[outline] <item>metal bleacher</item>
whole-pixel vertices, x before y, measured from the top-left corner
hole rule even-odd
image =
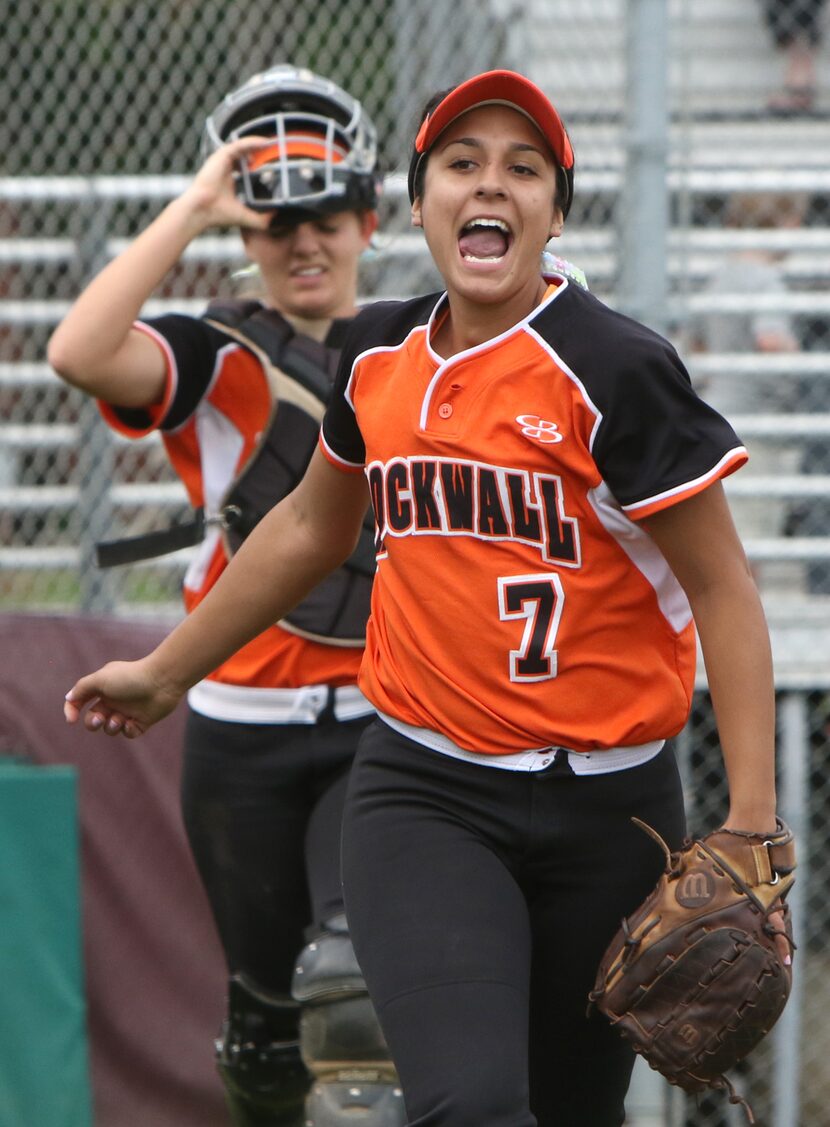
[[[767,101],[782,82],[783,71],[756,0],[667,0],[668,22],[667,82],[669,121],[667,182],[672,224],[668,239],[669,330],[699,387],[716,374],[739,375],[746,384],[746,405],[730,420],[750,448],[761,439],[826,457],[800,459],[798,472],[768,477],[749,468],[725,482],[732,499],[786,500],[807,515],[800,528],[788,535],[745,543],[751,561],[793,561],[805,571],[830,560],[830,317],[830,230],[827,203],[830,193],[830,53],[824,48],[817,57],[817,106],[812,114],[781,118],[767,112]],[[577,7],[565,0],[531,0],[528,19],[516,29],[517,49],[534,60],[530,74],[551,92],[569,124],[577,156],[577,199],[619,191],[625,167],[626,12],[632,7],[621,0],[588,0]],[[769,310],[788,314],[798,329],[803,351],[788,353],[701,354],[692,348],[694,320],[712,313],[740,316]],[[584,267],[594,289],[613,297],[619,230],[611,224],[580,223],[584,210],[566,231],[557,249]],[[802,193],[810,200],[807,222],[800,228],[733,229],[721,222],[727,201],[736,193]],[[727,255],[754,250],[776,251],[788,292],[778,295],[712,293],[707,287]],[[826,621],[826,592],[797,582],[764,593],[769,618],[777,622]],[[793,390],[791,411],[761,414],[753,402],[753,385],[772,378]],[[804,648],[802,636],[790,642],[783,631],[781,646]],[[825,44],[830,30],[830,9],[824,10]],[[603,209],[588,203],[587,215],[603,215]]]
[[[760,308],[766,299],[744,295],[711,295],[705,287],[726,252],[763,246],[782,252],[788,293],[774,305],[828,329],[807,351],[776,355],[683,353],[696,380],[720,371],[740,372],[747,380],[747,410],[732,422],[748,444],[758,437],[794,444],[830,442],[830,399],[789,414],[759,414],[752,405],[752,380],[772,375],[781,380],[830,388],[830,228],[818,222],[793,230],[734,230],[701,221],[702,207],[717,208],[735,191],[801,191],[820,201],[830,190],[830,119],[822,112],[801,119],[776,119],[760,111],[776,66],[755,6],[745,0],[670,0],[673,43],[670,65],[671,122],[668,182],[673,215],[668,258],[672,330],[682,347],[690,320],[707,311],[742,313]],[[128,533],[160,526],[182,511],[185,493],[166,467],[160,442],[151,437],[138,444],[140,455],[127,456],[119,439],[103,435],[79,397],[59,382],[44,360],[48,336],[89,274],[125,245],[131,233],[187,182],[179,176],[13,177],[0,178],[0,208],[13,209],[16,218],[0,239],[0,322],[5,342],[0,359],[0,510],[15,517],[11,533],[0,527],[0,580],[14,572],[77,567],[89,554],[75,536],[55,531],[55,514],[72,514],[83,508]],[[619,234],[612,219],[624,172],[622,0],[588,0],[575,12],[567,0],[532,0],[507,47],[515,59],[532,60],[522,68],[553,92],[570,127],[578,157],[575,209],[556,251],[583,267],[594,290],[613,303],[617,276]],[[364,270],[366,296],[400,295],[403,276],[408,294],[439,285],[420,235],[409,230],[403,175],[387,178],[382,235]],[[147,309],[197,311],[243,260],[238,236],[217,234],[194,241],[179,269]],[[830,499],[830,459],[824,472],[769,477],[738,474],[728,482],[732,494],[798,500],[808,505]],[[751,559],[830,560],[830,530],[813,529],[810,535],[747,543]],[[66,472],[20,473],[38,459],[41,467],[67,466]],[[152,565],[182,571],[182,553]],[[821,73],[830,92],[830,65],[823,59]],[[738,49],[743,65],[724,72]],[[83,458],[104,462],[76,472]]]

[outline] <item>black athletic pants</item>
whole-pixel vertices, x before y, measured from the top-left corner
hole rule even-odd
[[[602,952],[621,921],[655,885],[665,863],[661,851],[629,818],[639,815],[676,848],[686,833],[681,788],[673,752],[668,748],[643,766],[604,775],[576,776],[563,763],[538,773],[518,773],[461,761],[433,752],[376,721],[365,732],[352,770],[343,823],[343,868],[346,904],[354,946],[402,1082],[409,1124],[426,1127],[619,1127],[633,1063],[633,1053],[601,1015],[586,1016],[587,999]]]
[[[340,828],[348,771],[360,736],[369,718],[346,722],[326,720],[315,725],[289,725],[232,723],[210,719],[190,710],[187,721],[181,799],[186,830],[223,945],[230,973],[243,972],[272,992],[288,995],[296,958],[306,941],[305,930],[343,912],[340,876]]]

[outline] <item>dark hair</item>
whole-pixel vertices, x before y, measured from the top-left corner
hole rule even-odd
[[[413,144],[408,176],[409,197],[411,202],[423,194],[426,171],[430,150],[420,154]],[[568,214],[565,201],[569,201],[572,195],[567,173],[553,154],[556,172],[556,190],[554,203],[563,208],[563,213]],[[424,121],[456,87],[451,87],[435,93],[426,101],[418,120],[418,131]]]
[[[423,193],[424,182],[429,151],[422,154],[416,150],[413,142],[408,179],[409,193],[411,202]],[[425,120],[455,87],[450,87],[438,92],[433,93],[424,105],[418,120],[416,135]]]

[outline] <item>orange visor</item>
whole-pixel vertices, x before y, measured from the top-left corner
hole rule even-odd
[[[346,155],[344,149],[333,146],[330,147],[323,141],[307,135],[287,135],[284,146],[276,143],[247,154],[247,163],[250,170],[254,171],[283,157],[294,158],[305,158],[323,161],[329,160],[334,164],[342,163]]]

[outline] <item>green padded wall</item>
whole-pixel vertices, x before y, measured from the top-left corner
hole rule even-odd
[[[5,1127],[89,1127],[92,1123],[81,947],[78,838],[76,798],[77,771],[71,767],[42,767],[0,760],[0,1027],[0,1123]]]

